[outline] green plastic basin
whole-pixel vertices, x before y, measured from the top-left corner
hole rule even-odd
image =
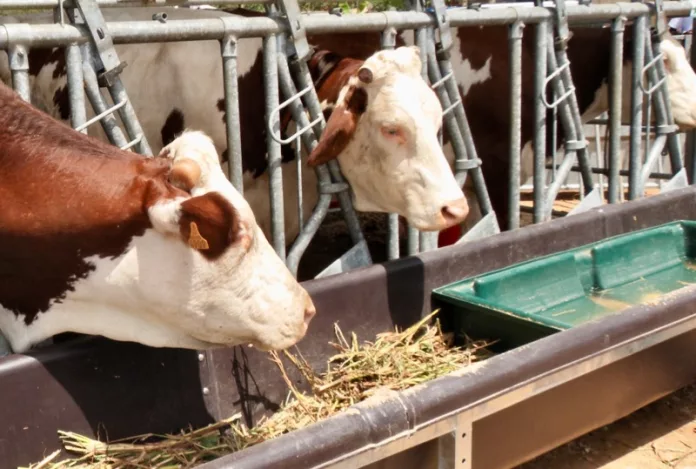
[[[607,239],[577,248],[513,265],[503,269],[461,280],[433,290],[434,302],[453,313],[466,315],[467,329],[473,328],[483,335],[499,334],[519,345],[540,336],[563,330],[622,311],[634,305],[654,301],[663,295],[696,283],[696,222],[683,220]]]

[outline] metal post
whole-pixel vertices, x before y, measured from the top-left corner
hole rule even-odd
[[[547,69],[547,52],[548,22],[542,21],[536,25],[535,46],[534,56],[535,60],[534,81],[535,111],[534,160],[533,185],[534,209],[533,223],[540,223],[544,217],[544,202],[545,170],[544,165],[546,158],[546,118],[547,112],[542,95],[546,92],[544,83]]]
[[[696,131],[692,130],[687,133],[686,144],[685,164],[687,171],[688,180],[689,184],[696,184]],[[687,36],[687,40],[690,40],[690,63],[693,69],[696,65],[696,47],[694,47],[693,38],[693,32],[691,36]],[[696,21],[692,20],[693,26],[696,26]]]
[[[509,178],[509,203],[508,222],[510,230],[519,228],[520,220],[520,163],[521,141],[521,122],[522,102],[521,98],[522,76],[522,41],[524,24],[518,20],[509,27],[509,38],[510,66],[509,70],[511,107],[510,108],[510,144],[509,155],[510,159]]]
[[[284,202],[281,145],[272,138],[270,130],[266,138],[268,153],[268,163],[271,219],[271,230],[272,244],[276,252],[284,262],[286,258],[286,248],[284,210]],[[279,106],[277,38],[274,34],[263,38],[263,55],[266,120],[268,121],[274,109]],[[277,119],[274,124],[276,134],[280,134],[280,123]],[[228,143],[229,145],[230,120],[228,116]],[[241,167],[241,148],[238,156],[240,161],[236,163]],[[299,226],[302,226],[303,219],[300,214]],[[235,85],[234,95],[238,95],[238,89]],[[301,179],[298,183],[298,190],[301,190]],[[233,152],[229,152],[231,163]],[[236,63],[235,65],[234,75],[236,80]],[[225,83],[230,79],[226,76]],[[236,175],[233,170],[230,175]],[[232,133],[237,133],[232,129]],[[302,160],[298,154],[298,159]]]
[[[612,26],[611,62],[610,69],[610,108],[609,110],[610,128],[609,166],[608,203],[617,203],[619,199],[619,193],[621,184],[621,180],[619,175],[620,167],[620,143],[621,121],[622,86],[623,41],[626,17],[618,17],[613,21]]]
[[[400,257],[399,226],[399,216],[395,213],[388,213],[387,256],[388,260],[396,259]],[[419,249],[419,241],[418,232],[409,225],[407,235],[407,251],[408,255],[413,255],[418,253]],[[397,30],[389,28],[382,32],[381,37],[381,45],[382,49],[391,50],[395,48]]]
[[[74,129],[86,123],[86,113],[84,89],[84,80],[82,70],[82,58],[79,46],[74,43],[67,46],[65,52],[66,58],[67,76],[71,118],[71,124]],[[86,128],[80,132],[87,134]]]
[[[641,129],[643,110],[643,93],[641,89],[642,72],[644,67],[645,43],[645,36],[648,18],[644,15],[640,15],[634,22],[633,38],[632,77],[630,144],[629,161],[629,200],[633,200],[640,197],[638,180],[641,168]]]
[[[27,102],[31,102],[29,80],[28,72],[29,68],[28,55],[26,47],[20,44],[10,46],[8,53],[9,63],[12,75],[13,88],[21,98]]]
[[[231,35],[227,35],[221,42],[221,51],[223,63],[224,90],[226,119],[226,129],[227,137],[230,174],[230,180],[233,186],[243,195],[243,172],[240,129],[239,98],[237,71],[237,39]]]

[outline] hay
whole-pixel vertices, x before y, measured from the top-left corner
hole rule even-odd
[[[451,347],[452,336],[442,334],[438,322],[434,326],[428,325],[436,311],[408,329],[380,334],[375,341],[360,345],[354,333],[348,341],[339,327],[335,325],[336,343],[331,343],[339,352],[330,358],[325,373],[316,373],[299,352],[295,354],[283,352],[287,359],[300,371],[313,393],[305,395],[292,383],[278,353],[269,353],[290,389],[288,396],[278,412],[269,417],[263,417],[254,428],[245,427],[238,415],[206,427],[177,435],[144,435],[106,444],[74,433],[58,431],[66,450],[78,454],[76,458],[53,463],[55,453],[31,468],[97,468],[109,469],[142,468],[187,468],[280,436],[336,414],[382,390],[400,391],[444,375],[491,355],[485,348],[491,343],[469,341],[462,347]],[[155,437],[158,441],[149,443]]]

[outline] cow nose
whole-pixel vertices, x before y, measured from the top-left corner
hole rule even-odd
[[[314,317],[316,313],[316,309],[310,296],[307,293],[305,302],[304,321],[305,326],[309,326],[310,321]]]
[[[452,201],[444,205],[441,209],[441,214],[448,227],[463,222],[468,214],[469,210],[467,201],[465,197]]]

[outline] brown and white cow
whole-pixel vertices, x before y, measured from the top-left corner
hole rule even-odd
[[[352,61],[345,70],[333,70],[325,81],[331,84],[332,104],[340,97],[342,112],[331,115],[321,144],[303,165],[304,222],[318,201],[318,183],[311,165],[336,158],[352,189],[353,202],[358,210],[396,212],[421,230],[440,230],[462,222],[468,214],[467,202],[452,175],[436,137],[442,123],[442,109],[437,97],[420,75],[421,65],[417,48],[404,47],[391,51],[375,51],[363,60]],[[118,54],[128,64],[121,77],[155,153],[187,127],[203,129],[210,134],[219,152],[227,158],[221,58],[217,41],[188,42],[116,46]],[[267,171],[261,38],[241,39],[237,48],[245,197],[251,206],[264,233],[270,237],[270,219],[268,197],[269,178]],[[63,121],[69,118],[64,58],[61,51],[34,50],[30,55],[33,104]],[[296,165],[288,161],[284,168],[286,239],[291,242],[299,231],[297,216]],[[158,8],[104,10],[108,20],[149,19]],[[229,13],[214,11],[195,11],[165,8],[171,19],[193,16],[216,17]],[[102,129],[97,124],[89,130],[94,135],[105,140]],[[293,153],[291,147],[285,147],[286,156]],[[369,75],[371,80],[359,79]]]
[[[146,158],[78,133],[21,100],[13,90],[0,83],[0,167],[3,177],[0,187],[0,257],[3,265],[0,284],[0,331],[14,352],[24,352],[40,341],[64,332],[76,332],[141,343],[149,346],[200,349],[250,343],[263,350],[284,349],[302,339],[315,312],[312,300],[272,249],[257,224],[248,204],[223,174],[213,142],[202,132],[185,132],[168,145],[160,157]]]

